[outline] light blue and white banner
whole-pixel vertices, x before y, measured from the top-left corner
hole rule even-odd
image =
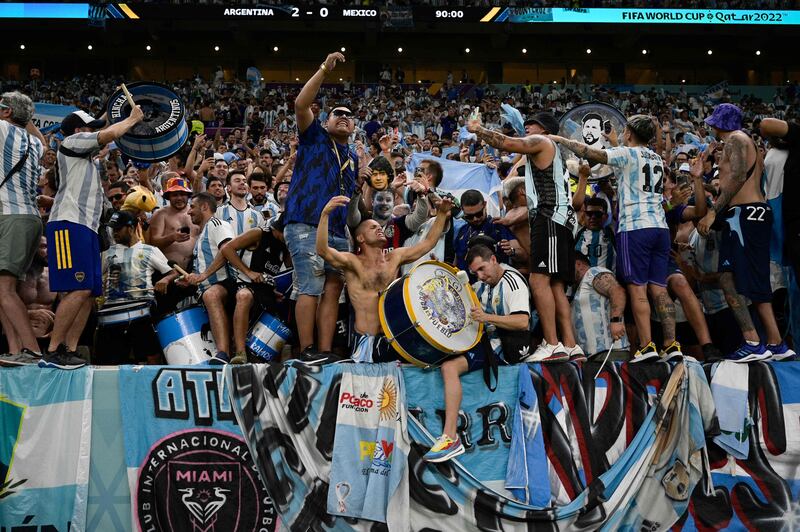
[[[29,366],[11,369],[0,369],[0,530],[52,530],[65,531],[86,529],[87,500],[90,461],[92,417],[92,390],[93,370],[89,368],[67,371]]]
[[[65,117],[71,113],[77,111],[78,107],[38,102],[35,102],[35,113],[32,122],[43,133],[47,133],[58,128]]]

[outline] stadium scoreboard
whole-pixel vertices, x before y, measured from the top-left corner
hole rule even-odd
[[[694,24],[717,25],[800,25],[800,11],[784,10],[665,9],[647,8],[575,8],[458,7],[405,6],[353,6],[308,4],[282,5],[257,4],[248,6],[236,5],[188,5],[152,3],[66,3],[10,2],[0,4],[0,18],[34,19],[38,18],[61,19],[151,20],[162,19],[297,21],[349,21],[374,22],[386,28],[409,28],[421,23],[438,22],[535,24],[561,23],[582,24]]]

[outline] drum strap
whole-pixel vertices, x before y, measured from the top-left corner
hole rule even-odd
[[[485,355],[485,362],[483,366],[483,373],[484,381],[487,387],[491,392],[495,392],[499,379],[498,374],[499,374],[497,357],[495,355],[488,337],[488,334],[485,330],[480,341],[481,347],[484,351]]]

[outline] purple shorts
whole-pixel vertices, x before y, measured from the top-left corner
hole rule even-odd
[[[648,228],[618,233],[617,241],[617,276],[623,284],[631,284],[641,286],[649,284],[665,287],[666,283],[670,253],[670,233],[668,229],[654,228]]]

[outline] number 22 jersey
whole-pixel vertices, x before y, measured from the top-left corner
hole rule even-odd
[[[616,147],[605,150],[608,157],[608,165],[613,168],[618,183],[618,231],[623,232],[651,228],[667,228],[664,210],[662,206],[664,179],[664,163],[660,156],[646,147]]]

